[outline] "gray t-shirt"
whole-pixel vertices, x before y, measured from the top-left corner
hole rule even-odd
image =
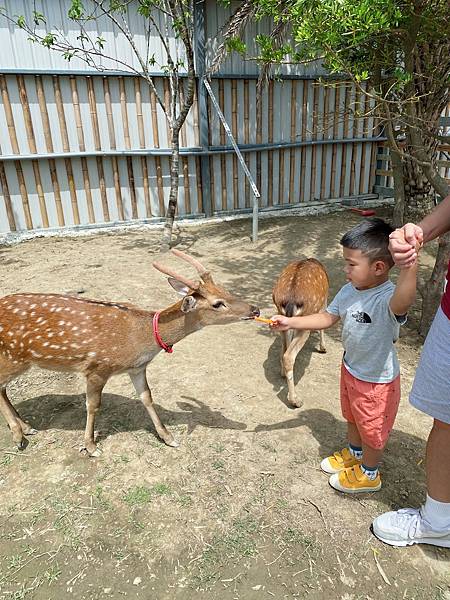
[[[342,342],[345,350],[343,359],[346,367],[352,375],[360,380],[377,383],[388,383],[397,377],[400,371],[394,343],[399,338],[399,325],[406,323],[406,315],[398,316],[394,315],[390,308],[389,303],[395,289],[394,285],[390,280],[376,287],[365,290],[358,290],[350,283],[346,284],[338,293],[326,310],[331,314],[339,316],[342,322]]]

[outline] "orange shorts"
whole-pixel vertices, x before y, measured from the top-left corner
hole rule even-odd
[[[340,393],[342,415],[349,422],[355,424],[361,437],[363,443],[374,449],[381,449],[385,446],[394,423],[400,400],[400,375],[390,383],[374,383],[360,380],[351,375],[342,362],[341,370]]]

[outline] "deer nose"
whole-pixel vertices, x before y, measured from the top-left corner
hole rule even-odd
[[[255,307],[256,306],[252,306],[250,307],[251,311],[251,315],[255,317],[260,316],[260,312],[259,308]]]

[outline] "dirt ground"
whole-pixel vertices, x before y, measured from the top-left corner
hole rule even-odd
[[[279,339],[264,326],[249,322],[204,329],[177,344],[173,355],[159,354],[147,369],[158,413],[181,442],[177,450],[161,444],[126,375],[109,380],[97,424],[102,457],[90,460],[79,453],[86,418],[81,377],[34,369],[9,385],[9,395],[21,414],[39,430],[23,453],[15,449],[4,421],[0,422],[0,599],[119,599],[124,597],[157,600],[301,598],[350,600],[391,599],[450,599],[450,551],[429,546],[394,549],[375,540],[368,527],[378,513],[406,505],[419,506],[425,495],[424,452],[431,419],[411,408],[406,400],[422,345],[414,332],[418,313],[416,306],[398,344],[403,380],[403,399],[382,467],[383,487],[379,493],[347,498],[332,489],[318,467],[323,456],[342,447],[346,434],[338,403],[338,378],[341,349],[338,328],[326,332],[327,355],[317,353],[318,334],[312,335],[296,364],[297,391],[304,398],[304,407],[293,410],[286,405],[286,388],[279,374]],[[178,299],[151,261],[158,257],[159,230],[144,230],[70,238],[43,238],[0,249],[0,274],[3,295],[15,292],[61,292],[85,290],[84,297],[128,301],[145,308],[163,308]],[[221,283],[258,306],[265,315],[273,314],[270,289],[281,268],[294,258],[312,256],[322,260],[330,274],[332,296],[344,282],[338,238],[360,218],[346,211],[326,216],[263,219],[257,245],[250,242],[251,223],[247,220],[180,228],[177,245],[201,259]],[[421,270],[428,272],[433,258],[424,253]],[[170,264],[182,268],[173,256],[163,258]]]

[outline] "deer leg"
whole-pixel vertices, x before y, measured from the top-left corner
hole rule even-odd
[[[321,353],[325,353],[327,352],[324,341],[324,330],[319,330],[319,352]],[[325,312],[326,307],[326,303],[323,307],[322,311]]]
[[[9,398],[7,398],[6,389],[5,387],[3,391],[3,392],[15,416],[21,427],[22,431],[24,435],[34,435],[38,433],[38,431],[26,422],[22,420],[22,419],[14,406],[10,403]]]
[[[87,376],[86,398],[86,405],[87,415],[84,439],[84,446],[80,451],[85,451],[92,457],[97,457],[101,455],[101,451],[97,446],[94,440],[94,434],[95,418],[100,408],[102,391],[107,380],[108,379],[97,374],[92,374]]]
[[[145,369],[128,373],[134,386],[136,391],[145,407],[151,419],[159,437],[169,446],[178,448],[179,444],[173,436],[162,423],[154,407],[150,388],[147,381]]]
[[[19,368],[0,356],[0,412],[6,421],[11,432],[13,440],[19,449],[24,449],[27,444],[27,440],[22,436],[35,433],[37,432],[32,427],[21,419],[17,411],[10,402],[6,392],[6,384],[21,373],[27,370],[27,366],[21,364]]]
[[[281,331],[281,349],[280,358],[281,374],[284,378],[285,375],[284,360],[284,355],[286,351],[288,346],[287,331],[283,331],[282,333]]]
[[[288,385],[288,399],[291,404],[296,407],[301,407],[303,403],[302,401],[296,399],[294,383],[294,371],[293,373],[296,357],[306,342],[310,334],[310,331],[298,331],[294,336],[288,348],[284,354],[283,359],[284,368]]]
[[[0,411],[7,423],[12,435],[13,441],[21,451],[28,444],[23,436],[23,432],[21,424],[16,415],[17,415],[8,398],[6,392],[6,386],[2,386],[0,393]]]

